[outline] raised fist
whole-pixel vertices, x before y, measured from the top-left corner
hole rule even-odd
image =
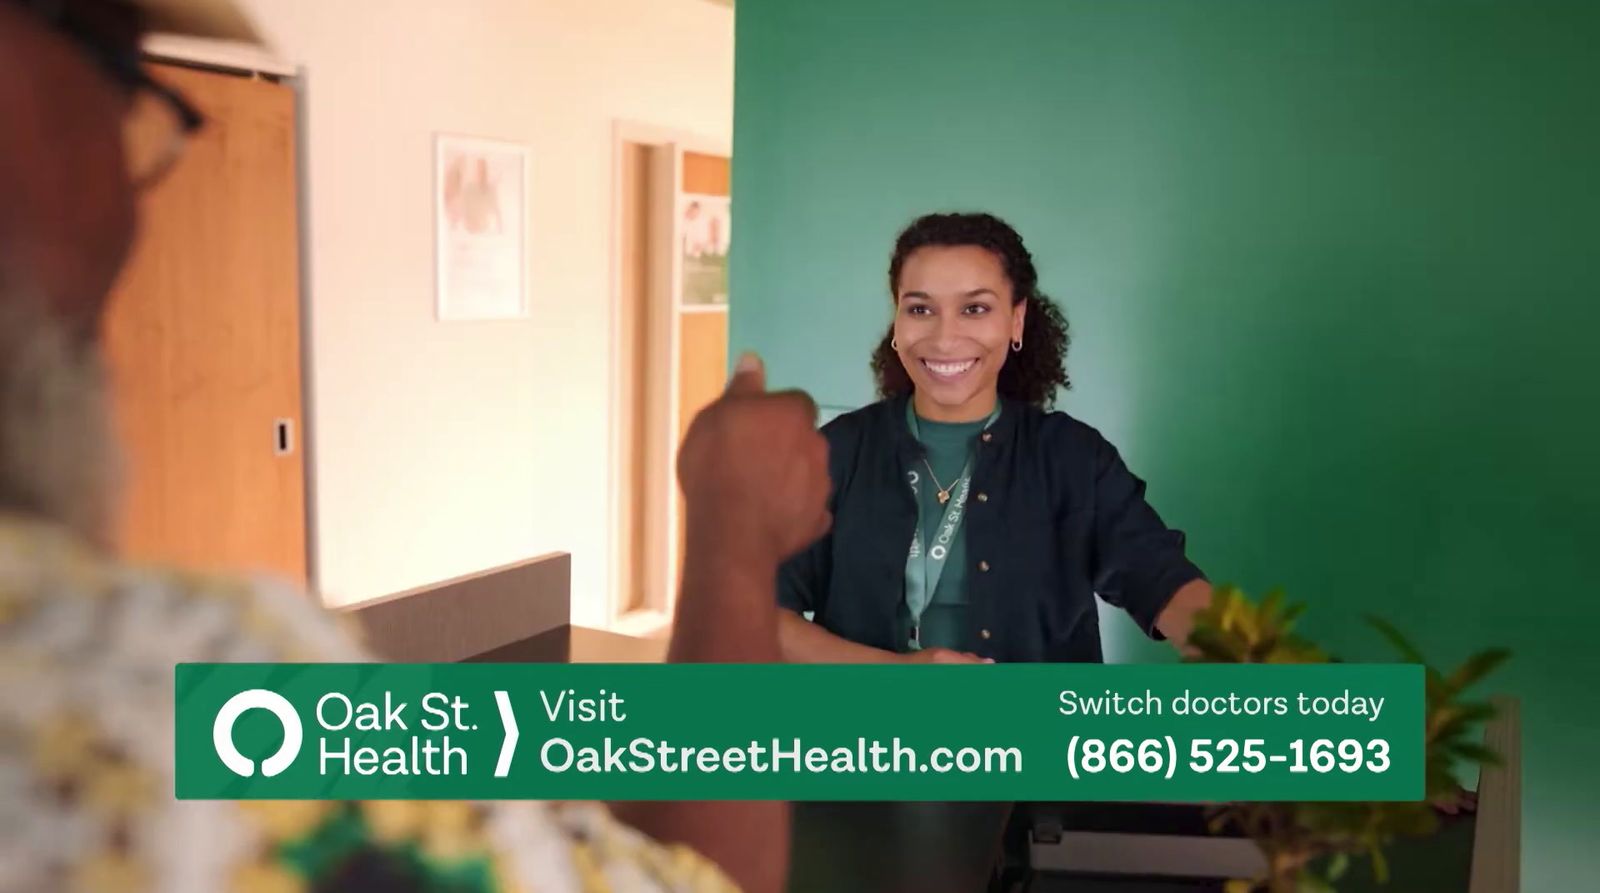
[[[752,354],[743,355],[724,394],[696,416],[681,447],[677,472],[685,496],[689,536],[721,550],[742,550],[730,555],[777,564],[820,538],[832,523],[827,508],[830,491],[826,441],[816,429],[817,410],[813,401],[800,391],[766,392],[763,363]]]

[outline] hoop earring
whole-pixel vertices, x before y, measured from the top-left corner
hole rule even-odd
[[[1016,339],[1011,342],[1011,347],[1012,351],[1018,353],[1022,350],[1023,344],[1021,339]]]
[[[898,346],[897,339],[891,338],[891,349],[897,351],[898,351]]]

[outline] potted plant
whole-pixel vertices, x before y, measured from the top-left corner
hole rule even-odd
[[[1479,651],[1449,673],[1433,667],[1397,629],[1378,617],[1367,617],[1368,622],[1391,644],[1402,661],[1424,665],[1426,676],[1425,720],[1426,800],[1415,802],[1308,802],[1229,803],[1212,808],[1208,815],[1213,832],[1230,826],[1251,838],[1265,856],[1266,876],[1229,882],[1227,893],[1332,893],[1354,858],[1370,858],[1373,875],[1381,882],[1389,877],[1384,848],[1399,837],[1432,835],[1440,823],[1434,803],[1458,795],[1457,772],[1472,767],[1497,764],[1499,756],[1471,738],[1474,730],[1496,713],[1491,703],[1466,699],[1465,691],[1489,674],[1510,655],[1501,648]],[[1185,660],[1215,663],[1319,663],[1333,660],[1322,649],[1294,632],[1305,605],[1287,603],[1279,591],[1256,603],[1235,587],[1217,587],[1211,605],[1199,615],[1191,639],[1192,652]]]

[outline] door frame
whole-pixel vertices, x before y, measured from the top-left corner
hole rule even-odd
[[[667,404],[666,430],[655,435],[665,437],[666,491],[645,509],[655,515],[646,529],[664,532],[667,541],[644,551],[657,581],[666,588],[666,609],[648,607],[623,613],[620,570],[623,559],[618,535],[625,511],[624,488],[629,470],[622,467],[621,384],[626,373],[621,321],[626,311],[623,289],[623,169],[625,144],[636,144],[667,151],[670,164],[671,211],[674,224],[667,232],[667,243],[650,246],[652,256],[667,256],[669,310],[681,304],[681,259],[672,247],[677,244],[677,197],[682,194],[682,156],[686,151],[731,157],[731,143],[682,130],[626,119],[615,119],[612,128],[609,268],[610,314],[608,338],[609,378],[607,401],[607,524],[604,623],[613,631],[635,634],[655,633],[670,624],[676,598],[677,553],[673,546],[679,523],[675,468],[678,449],[681,335],[677,324],[650,328],[651,356],[665,357],[668,366],[663,377],[645,376],[658,400],[664,393]],[[675,323],[674,313],[666,316]]]
[[[282,78],[298,78],[302,73],[298,67],[267,49],[246,44],[166,34],[152,34],[141,41],[143,54],[148,58],[196,67],[228,70],[245,74],[259,74]]]

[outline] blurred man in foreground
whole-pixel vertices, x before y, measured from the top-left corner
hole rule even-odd
[[[0,209],[0,890],[288,893],[314,890],[617,891],[781,889],[786,873],[788,816],[786,803],[639,804],[628,807],[629,828],[599,804],[331,803],[177,802],[173,797],[173,666],[180,661],[364,660],[360,647],[303,593],[118,565],[108,551],[115,463],[106,420],[97,339],[105,299],[134,237],[137,193],[167,170],[199,118],[180,97],[150,80],[139,65],[138,40],[145,24],[197,36],[249,38],[249,26],[222,0],[0,0]],[[778,660],[773,586],[778,563],[826,530],[826,446],[814,429],[815,409],[802,394],[766,394],[759,361],[745,359],[724,396],[694,421],[678,469],[689,507],[684,579],[670,656],[675,661],[761,662]]]

